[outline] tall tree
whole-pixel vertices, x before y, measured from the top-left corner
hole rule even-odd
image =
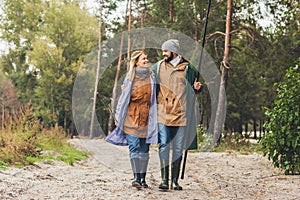
[[[96,37],[96,32],[97,22],[95,17],[90,16],[88,12],[80,8],[77,3],[63,3],[55,1],[51,2],[45,2],[47,9],[43,10],[43,14],[40,18],[42,22],[40,26],[39,31],[32,40],[30,49],[26,51],[26,55],[25,64],[31,67],[30,72],[35,72],[36,82],[35,87],[26,89],[32,90],[34,94],[32,96],[35,109],[35,114],[39,116],[43,120],[45,125],[60,125],[65,127],[66,129],[72,126],[71,109],[72,85],[78,69],[85,55],[90,52],[95,45]],[[25,70],[23,73],[27,73]]]
[[[232,2],[231,0],[227,0],[227,9],[226,28],[225,45],[224,56],[223,60],[221,64],[221,79],[219,92],[218,99],[218,104],[216,112],[216,117],[214,127],[214,133],[213,144],[217,143],[220,138],[222,130],[224,124],[225,114],[226,113],[225,109],[226,97],[226,92],[225,94],[227,84],[229,65],[230,46],[231,44],[231,33],[232,9]]]
[[[0,110],[1,116],[1,128],[4,129],[7,121],[13,120],[13,119],[12,115],[18,112],[18,111],[20,104],[19,100],[18,99],[16,91],[13,85],[11,80],[4,76],[0,75],[0,98],[1,112]]]
[[[130,34],[128,34],[127,43],[127,70],[129,70],[130,60],[131,43],[131,41]],[[132,16],[132,0],[128,0],[129,11],[128,16],[128,32],[132,31],[131,30]]]
[[[102,39],[102,19],[103,5],[103,1],[100,0],[99,5],[99,11],[100,15],[99,16],[99,23],[98,42],[98,52],[97,67],[95,79],[95,83],[93,99],[93,104],[91,116],[90,134],[89,137],[92,138],[93,138],[94,134],[94,123],[96,112],[96,102],[98,87],[98,83],[100,74],[101,58]]]
[[[169,13],[169,19],[172,24],[174,21],[174,0],[170,0],[170,4],[169,8],[170,6]]]
[[[114,119],[115,109],[117,102],[117,90],[120,73],[121,70],[122,54],[124,39],[124,33],[122,33],[120,44],[120,47],[118,61],[117,68],[114,81],[114,86],[113,88],[111,101],[110,106],[110,114],[108,128],[108,134],[113,130],[115,121]]]
[[[37,37],[39,31],[41,27],[42,22],[41,17],[43,14],[45,8],[41,0],[25,1],[27,0],[11,0],[13,1],[4,0],[2,9],[3,14],[0,17],[0,28],[2,31],[2,39],[9,43],[10,48],[8,54],[5,55],[3,59],[6,61],[3,67],[3,71],[9,75],[15,86],[17,90],[19,98],[22,102],[26,102],[32,99],[36,80],[35,71],[31,69],[30,65],[27,62],[27,53],[32,47],[32,43],[35,37]]]

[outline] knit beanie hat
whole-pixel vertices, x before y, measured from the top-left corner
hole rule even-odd
[[[171,51],[172,52],[178,55],[180,55],[180,50],[179,41],[175,39],[170,39],[166,41],[162,44],[162,49],[165,50]]]

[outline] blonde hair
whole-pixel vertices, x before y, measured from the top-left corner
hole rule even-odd
[[[137,51],[135,51],[131,54],[130,63],[129,69],[127,77],[132,81],[134,78],[135,74],[135,70],[136,64],[138,60],[138,59],[142,54],[146,54],[143,51],[139,50]]]

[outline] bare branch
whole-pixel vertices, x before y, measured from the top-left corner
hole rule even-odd
[[[237,33],[242,33],[242,30],[245,30],[246,32],[246,34],[245,35],[249,37],[250,38],[251,38],[252,43],[255,39],[255,37],[253,35],[253,31],[250,27],[242,26],[230,32],[231,35]],[[214,36],[216,35],[220,35],[224,36],[226,35],[225,33],[220,31],[216,31],[216,32],[209,34],[208,34],[206,38],[209,39]]]
[[[213,36],[219,34],[225,36],[225,33],[224,33],[220,31],[217,31],[213,33],[207,35],[206,38],[208,39]]]
[[[220,58],[220,54],[218,52],[218,44],[217,46],[218,39],[222,36],[217,37],[214,41],[214,47],[217,59],[218,58]]]

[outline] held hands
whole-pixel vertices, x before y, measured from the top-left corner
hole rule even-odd
[[[196,90],[200,90],[201,86],[201,83],[196,81],[195,79],[194,84],[194,89]]]
[[[122,92],[125,88],[125,85],[123,83],[121,86],[121,87]]]

